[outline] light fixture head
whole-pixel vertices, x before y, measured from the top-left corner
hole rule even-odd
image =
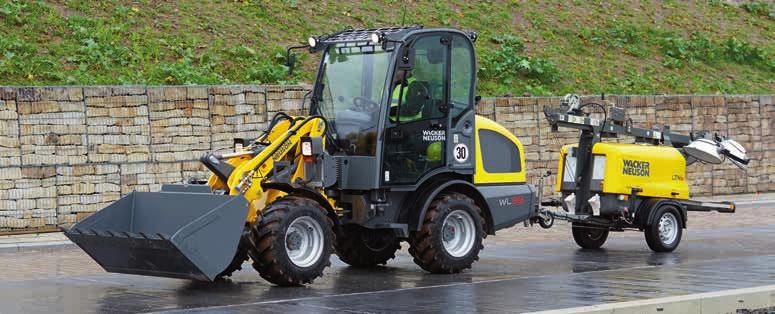
[[[382,39],[382,34],[378,32],[375,32],[370,34],[370,39],[371,43],[376,44],[378,44]]]

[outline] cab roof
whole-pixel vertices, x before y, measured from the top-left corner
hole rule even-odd
[[[330,44],[359,42],[370,41],[371,34],[378,33],[391,41],[400,41],[417,32],[424,31],[442,31],[458,33],[464,35],[474,41],[476,40],[476,32],[463,32],[457,29],[445,28],[437,28],[427,29],[420,25],[413,25],[415,26],[399,27],[371,28],[369,29],[349,29],[334,33],[318,37],[317,39],[322,45],[320,46],[326,46]]]

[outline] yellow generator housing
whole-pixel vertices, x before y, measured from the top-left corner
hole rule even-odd
[[[686,179],[686,162],[684,156],[675,148],[667,146],[660,146],[633,144],[609,143],[596,143],[593,147],[593,165],[591,191],[609,194],[630,195],[634,189],[640,189],[639,196],[679,199],[689,199],[689,189]],[[576,169],[576,159],[574,151],[577,145],[573,144],[564,146],[561,151],[557,181],[557,191],[569,190],[573,188]]]

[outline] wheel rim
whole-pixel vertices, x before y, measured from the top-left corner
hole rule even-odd
[[[658,229],[660,241],[665,244],[668,245],[673,243],[677,237],[678,229],[678,221],[676,217],[673,213],[668,212],[661,216],[658,225]]]
[[[461,210],[455,210],[446,217],[442,225],[442,240],[444,248],[452,257],[462,257],[469,253],[474,244],[476,236],[476,230],[474,221],[472,217],[468,212]]]
[[[323,230],[319,223],[312,218],[307,216],[303,216],[295,219],[288,227],[285,237],[285,248],[288,256],[292,263],[299,267],[308,267],[316,263],[322,255],[324,247],[324,235]]]

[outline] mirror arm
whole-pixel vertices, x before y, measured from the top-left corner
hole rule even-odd
[[[295,60],[296,62],[295,56],[292,55],[292,50],[298,49],[307,48],[310,46],[308,45],[299,45],[295,46],[291,46],[286,49],[286,62],[285,64],[288,68],[288,75],[291,76],[293,75],[294,65],[295,67]]]

